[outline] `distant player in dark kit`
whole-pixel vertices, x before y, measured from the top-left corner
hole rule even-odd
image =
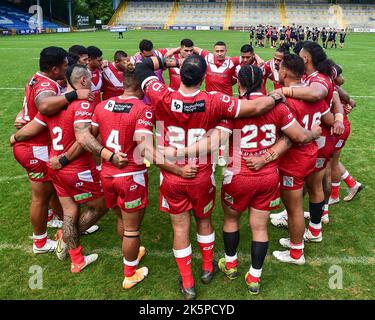
[[[317,42],[318,42],[320,32],[318,28],[316,27],[317,28],[313,28],[312,33],[312,41]]]
[[[336,39],[337,33],[336,29],[333,29],[332,32],[332,41],[331,48],[333,48],[333,45],[336,49],[337,47]]]
[[[308,28],[310,27],[306,27],[306,34],[307,40],[311,40],[312,36],[312,31]]]
[[[327,48],[327,31],[325,27],[324,26],[321,32],[321,36],[323,48]]]
[[[250,27],[249,36],[250,38],[249,45],[250,43],[253,47],[253,44],[255,36],[255,27],[251,26]]]
[[[283,45],[286,40],[286,32],[287,30],[285,26],[284,26],[279,30],[280,40],[280,45]]]
[[[279,35],[278,31],[277,31],[276,27],[273,27],[272,31],[271,29],[271,39],[272,43],[271,44],[271,48],[272,48],[276,47],[276,43],[278,39]]]
[[[299,26],[298,31],[298,41],[304,41],[305,39],[305,32],[303,27],[301,26]]]
[[[344,48],[344,44],[346,35],[346,33],[344,29],[343,28],[339,34],[340,36],[340,48]]]

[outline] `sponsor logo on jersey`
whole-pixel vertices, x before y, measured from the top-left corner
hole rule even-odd
[[[79,110],[78,110],[75,112],[75,116],[85,116],[92,117],[92,112],[85,111]]]
[[[213,200],[211,200],[204,208],[203,213],[205,214],[209,212],[213,207]]]
[[[31,159],[33,160],[30,160],[30,165],[37,164],[38,162],[39,161],[35,159]]]
[[[134,185],[130,186],[130,191],[132,191],[136,189],[137,189],[138,186],[137,185]]]
[[[277,198],[277,199],[270,201],[270,205],[268,206],[272,207],[275,207],[279,205],[280,203],[280,198]]]
[[[225,192],[224,197],[225,201],[231,204],[235,203],[234,202],[234,200],[232,196],[226,193]]]
[[[105,106],[104,109],[116,113],[129,113],[131,110],[133,106],[133,104],[131,103],[119,103],[112,100],[109,100]]]
[[[92,193],[90,192],[86,193],[85,193],[74,195],[75,202],[76,201],[80,201],[91,198],[92,197]]]
[[[132,201],[126,202],[125,203],[125,208],[127,209],[131,209],[136,208],[140,206],[142,202],[141,203],[141,198],[139,198],[137,199]]]
[[[189,114],[197,112],[205,112],[205,102],[204,100],[200,100],[192,103],[184,103],[183,101],[174,99],[172,101],[171,107],[171,111],[176,112]]]
[[[138,125],[139,124],[147,126],[153,127],[153,123],[149,121],[146,121],[142,119],[139,119],[138,121]]]
[[[283,186],[289,187],[293,187],[294,185],[294,178],[292,177],[287,176],[283,176]]]
[[[83,182],[80,182],[76,183],[76,185],[77,189],[78,187],[82,187],[84,183]]]

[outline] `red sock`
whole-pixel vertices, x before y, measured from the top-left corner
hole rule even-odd
[[[182,279],[184,289],[185,288],[190,288],[194,286],[194,279],[192,273],[191,263],[192,259],[192,252],[191,245],[188,245],[190,246],[184,249],[178,250],[173,249],[177,265]]]
[[[35,245],[37,248],[41,248],[46,244],[47,240],[47,232],[41,235],[37,235],[33,234],[33,241]]]
[[[329,205],[327,204],[326,203],[323,207],[322,217],[323,216],[328,215],[329,211]]]
[[[84,261],[84,257],[82,253],[82,247],[80,246],[76,247],[78,248],[68,250],[68,252],[71,258],[72,263],[77,264],[82,264]]]
[[[260,282],[260,278],[262,270],[263,269],[257,270],[253,269],[253,267],[251,267],[248,274],[246,278],[246,282],[248,283],[255,282]],[[253,274],[255,273],[256,275]]]
[[[321,231],[321,227],[319,228],[320,227],[316,227],[309,225],[309,229],[313,236],[315,236],[315,237],[319,235]],[[311,222],[310,223],[311,225]]]
[[[234,260],[230,262],[226,262],[226,269],[228,270],[234,268],[236,268],[238,264],[237,258],[236,260]]]
[[[357,181],[350,175],[348,171],[346,171],[342,176],[343,179],[345,183],[346,183],[349,188],[353,188],[356,185]]]
[[[340,198],[339,197],[340,183],[332,183],[331,192],[331,193],[330,197],[334,199]]]
[[[290,256],[295,259],[299,259],[303,254],[304,243],[302,240],[302,242],[297,244],[295,243],[290,242],[291,249],[290,250]]]
[[[213,268],[213,259],[214,249],[215,237],[215,233],[212,233],[212,234],[204,236],[197,234],[198,245],[199,245],[202,256],[202,270],[212,272]]]
[[[132,261],[127,261],[124,257],[123,262],[124,260],[124,276],[126,277],[130,277],[134,275],[136,271],[136,269],[138,265],[138,260]]]

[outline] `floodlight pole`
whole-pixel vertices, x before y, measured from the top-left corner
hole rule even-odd
[[[243,14],[242,13],[243,16],[243,32],[244,32],[245,18],[245,5],[244,0],[242,1],[243,7],[243,12],[242,10]]]
[[[68,0],[68,4],[69,20],[69,24],[71,28],[72,26],[72,0]]]

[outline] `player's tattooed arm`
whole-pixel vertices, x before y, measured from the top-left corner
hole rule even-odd
[[[280,92],[287,97],[298,99],[310,102],[317,102],[323,99],[327,96],[328,92],[327,88],[325,87],[321,84],[314,82],[309,85],[310,86],[293,88],[288,87],[284,87],[280,89],[275,90],[272,92]]]
[[[151,162],[155,164],[160,168],[164,170],[186,179],[190,179],[195,177],[198,171],[198,167],[194,164],[188,164],[184,166],[178,166],[171,161],[159,148],[154,147],[153,135],[139,133],[135,133],[134,138],[138,145],[136,151],[133,155],[133,157],[136,162],[143,163],[144,158]]]
[[[74,126],[76,141],[86,150],[96,155],[98,155],[106,161],[110,162],[117,167],[120,168],[124,167],[128,162],[127,155],[121,152],[115,153],[106,148],[102,146],[96,138],[92,135],[91,130],[91,122],[80,122],[73,125]]]
[[[307,130],[300,125],[297,121],[294,121],[291,125],[286,128],[287,129],[282,130],[284,134],[290,138],[293,143],[302,144],[308,143],[317,138],[321,135],[322,131],[322,129],[320,126],[320,121],[318,121],[312,126],[311,130]]]
[[[336,89],[338,93],[340,98],[344,103],[349,104],[350,104],[350,99],[351,99],[349,94],[341,87],[340,86],[336,86]]]
[[[10,145],[12,146],[17,142],[25,141],[29,140],[44,130],[46,127],[41,124],[35,120],[32,120],[27,124],[10,137]]]
[[[286,136],[282,135],[278,141],[270,148],[268,149],[266,153],[260,156],[253,156],[246,159],[247,167],[253,170],[259,170],[265,166],[265,165],[282,157],[293,144],[290,139]]]
[[[79,99],[85,100],[94,101],[95,97],[93,93],[88,89],[77,89],[79,90],[71,91],[62,95],[56,95],[51,91],[42,92],[42,93],[38,95],[35,101],[37,107],[40,113],[44,115],[50,116],[55,114],[63,109],[69,105],[73,101]]]
[[[213,153],[218,150],[221,145],[225,145],[230,137],[231,133],[225,130],[222,130],[218,128],[214,128],[209,131],[206,135],[196,142],[192,144],[187,147],[178,149],[171,146],[161,148],[164,154],[169,160],[174,161],[179,159],[183,159],[187,156],[190,158],[201,157],[205,157]]]
[[[263,97],[253,100],[240,100],[240,110],[238,116],[240,118],[245,117],[249,117],[261,115],[271,110],[275,105],[284,100],[283,96],[277,93],[272,94],[272,96],[264,97]]]

